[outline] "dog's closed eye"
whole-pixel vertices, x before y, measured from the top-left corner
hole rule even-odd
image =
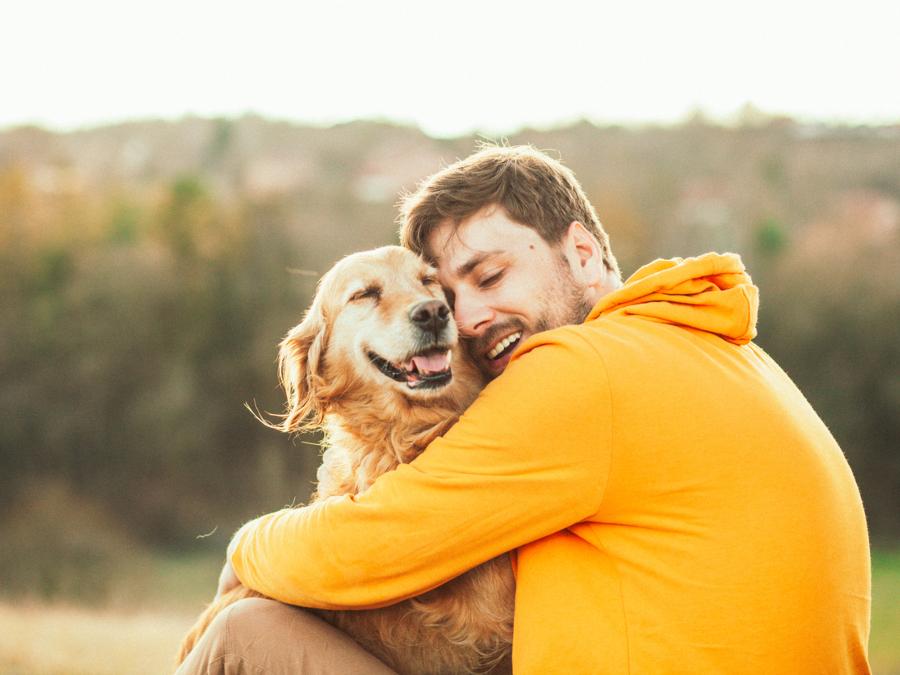
[[[371,285],[355,293],[349,298],[349,302],[357,302],[365,300],[373,300],[377,303],[380,299],[382,294],[382,288],[376,285]]]

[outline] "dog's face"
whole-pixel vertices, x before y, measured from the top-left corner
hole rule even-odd
[[[342,397],[364,394],[375,396],[390,392],[411,401],[426,401],[446,394],[454,384],[453,358],[457,343],[457,330],[433,269],[407,249],[391,246],[354,254],[338,262],[320,281],[314,301],[302,323],[292,330],[282,343],[280,357],[282,378],[289,400],[287,427],[312,415],[320,420],[329,404]]]
[[[328,360],[332,370],[351,369],[361,378],[382,386],[391,386],[409,396],[427,396],[438,392],[452,381],[451,358],[457,339],[456,328],[433,269],[406,250],[397,247],[356,254],[341,261],[330,274],[328,288],[321,288],[332,302],[331,338],[328,344]]]

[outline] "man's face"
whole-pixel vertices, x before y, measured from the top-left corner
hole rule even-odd
[[[428,241],[429,250],[437,262],[438,276],[453,309],[460,333],[473,360],[491,378],[501,374],[517,344],[532,334],[567,324],[580,323],[592,308],[585,287],[577,282],[560,247],[551,246],[534,230],[512,221],[501,207],[487,207],[457,226],[448,222],[435,229]]]

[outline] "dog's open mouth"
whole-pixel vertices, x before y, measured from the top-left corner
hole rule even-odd
[[[444,348],[432,348],[399,364],[393,363],[370,351],[368,357],[375,367],[388,377],[396,381],[407,384],[409,388],[419,389],[443,387],[452,380],[451,359],[451,350]]]

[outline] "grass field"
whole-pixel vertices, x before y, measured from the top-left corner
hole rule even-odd
[[[195,617],[189,614],[97,610],[60,606],[20,606],[0,605],[0,672],[11,675],[27,674],[56,675],[121,675],[125,674],[156,675],[171,672],[178,644]]]
[[[66,603],[52,604],[0,601],[0,675],[157,675],[171,672],[175,655],[181,640],[205,604],[211,599],[222,562],[221,553],[190,556],[146,558],[141,561],[140,569],[134,574],[123,574],[113,585],[105,606],[90,608]]]
[[[891,552],[881,551],[873,551],[873,587],[872,632],[870,643],[870,661],[874,675],[900,675],[900,549]]]
[[[116,607],[88,609],[74,606],[0,603],[0,673],[11,675],[91,675],[156,674],[170,672],[173,657],[182,636],[191,624],[206,596],[203,589],[213,582],[219,559],[203,559],[161,562],[162,577],[155,599],[139,610]],[[900,551],[882,552],[873,555],[873,625],[870,653],[873,672],[877,675],[900,675]]]

